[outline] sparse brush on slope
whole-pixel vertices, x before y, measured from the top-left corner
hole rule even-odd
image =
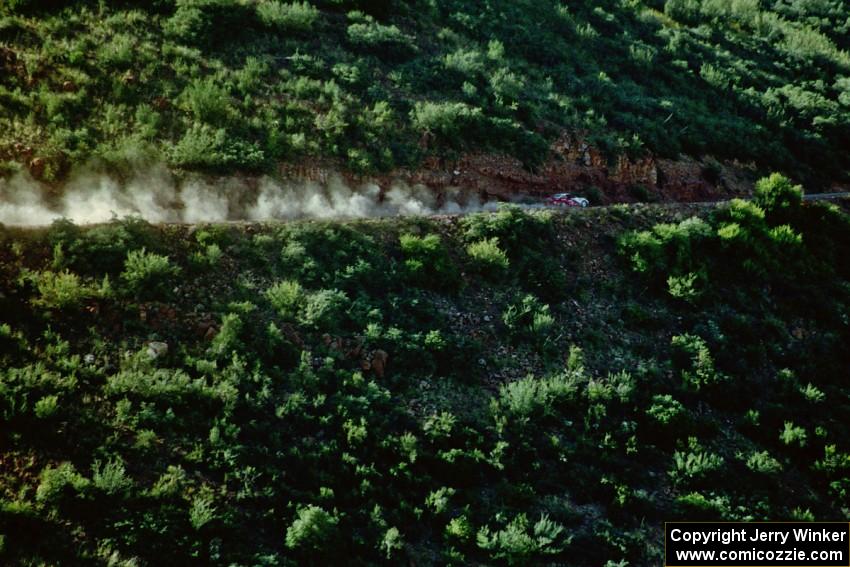
[[[835,206],[799,202],[782,177],[761,182],[758,201],[687,210],[642,205],[559,216],[510,209],[457,219],[404,219],[335,223],[154,227],[132,219],[84,229],[62,221],[43,231],[0,229],[0,446],[0,563],[6,564],[388,564],[658,564],[664,549],[659,526],[672,516],[711,520],[835,518],[850,506],[850,433],[845,413],[850,272],[841,255],[850,242],[850,218]],[[482,280],[469,244],[496,239],[509,264],[497,279]],[[685,298],[667,280],[692,273],[698,296]],[[198,263],[216,245],[215,264]],[[780,247],[772,231],[786,226]]]
[[[850,90],[846,8],[842,2],[716,2],[707,0],[558,2],[554,0],[517,0],[416,2],[172,0],[114,2],[17,0],[0,5],[0,173],[28,167],[36,177],[52,182],[64,178],[72,167],[93,161],[124,173],[158,155],[174,168],[216,172],[269,171],[280,161],[299,162],[305,158],[331,159],[357,174],[416,165],[429,156],[452,158],[465,151],[508,153],[532,168],[546,160],[551,143],[565,133],[578,134],[612,160],[621,155],[703,156],[752,162],[823,183],[847,176]]]

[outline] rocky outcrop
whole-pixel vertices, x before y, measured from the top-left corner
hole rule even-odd
[[[579,135],[565,135],[552,144],[549,159],[534,170],[529,170],[517,159],[509,156],[478,153],[464,154],[455,161],[447,162],[435,157],[426,158],[417,169],[398,169],[383,175],[368,178],[342,173],[346,182],[356,185],[368,182],[375,183],[386,190],[397,182],[428,187],[440,195],[451,189],[459,189],[485,200],[513,200],[522,196],[539,197],[561,191],[577,192],[592,191],[602,203],[629,202],[649,197],[655,200],[686,202],[710,201],[751,192],[755,166],[734,162],[721,163],[709,157],[702,160],[683,157],[677,160],[659,159],[649,154],[636,157],[621,155],[609,158]],[[327,160],[307,160],[297,164],[282,164],[278,172],[281,177],[324,184],[341,173],[339,165]]]

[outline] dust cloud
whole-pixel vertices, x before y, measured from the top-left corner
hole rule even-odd
[[[34,180],[25,172],[0,181],[0,224],[21,226],[47,225],[57,219],[66,218],[78,224],[100,223],[127,216],[137,216],[153,223],[199,223],[203,222],[354,218],[415,215],[454,214],[493,209],[495,204],[482,202],[477,196],[456,188],[445,189],[440,196],[426,187],[398,182],[383,190],[372,182],[350,187],[337,175],[325,183],[280,181],[267,177],[248,179],[229,177],[212,180],[199,177],[179,180],[164,166],[154,166],[138,172],[124,180],[102,174],[84,173],[75,175],[57,193]]]

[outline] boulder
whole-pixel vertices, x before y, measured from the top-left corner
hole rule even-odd
[[[168,353],[169,347],[167,343],[158,341],[153,341],[147,344],[147,354],[151,359],[155,360],[164,356]]]
[[[388,360],[388,353],[379,349],[373,352],[371,362],[371,368],[375,373],[378,378],[383,378],[385,373]]]

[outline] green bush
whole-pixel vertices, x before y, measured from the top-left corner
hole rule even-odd
[[[172,16],[165,22],[164,31],[170,36],[193,45],[216,48],[233,40],[240,35],[240,31],[251,25],[253,13],[250,5],[237,0],[175,0],[176,9]]]
[[[549,306],[544,304],[532,294],[526,294],[509,305],[502,314],[502,321],[513,336],[532,339],[540,339],[545,337],[554,325],[555,320],[550,311]]]
[[[264,151],[256,142],[248,141],[232,135],[224,128],[216,128],[207,124],[193,123],[170,150],[168,155],[170,163],[176,167],[202,169],[221,172],[230,169],[261,170],[267,166],[267,157]]]
[[[449,289],[455,287],[459,281],[459,275],[439,235],[429,234],[423,237],[410,234],[401,234],[400,239],[401,248],[404,258],[404,266],[407,277],[418,286],[427,288],[442,289]]]
[[[267,298],[280,315],[286,319],[293,321],[295,320],[306,302],[306,295],[304,290],[300,284],[296,281],[290,280],[285,280],[277,283],[266,290],[265,294]]]
[[[703,291],[696,285],[700,275],[696,273],[690,273],[682,276],[669,276],[667,282],[670,295],[675,298],[687,301],[692,302],[699,298]]]
[[[319,15],[319,11],[313,6],[307,2],[295,2],[287,3],[274,0],[262,0],[256,7],[259,19],[264,25],[277,30],[287,32],[306,32],[311,30]]]
[[[227,90],[210,77],[203,80],[197,79],[188,85],[181,96],[187,109],[191,112],[196,121],[209,124],[222,125],[226,123],[230,115],[231,107],[230,95]]]
[[[58,396],[54,395],[48,395],[38,400],[34,407],[35,416],[41,419],[46,419],[54,416],[57,412],[59,407],[58,402]]]
[[[678,365],[681,369],[681,376],[684,383],[693,389],[698,390],[721,383],[727,379],[723,374],[716,370],[714,360],[704,340],[698,336],[685,334],[672,337],[671,345],[676,349],[679,360]]]
[[[385,553],[386,559],[389,560],[398,552],[404,549],[404,541],[400,531],[395,527],[391,527],[385,532],[381,544],[382,551],[383,549]]]
[[[189,512],[189,518],[191,526],[196,530],[200,530],[205,526],[213,521],[216,517],[216,509],[211,495],[204,493],[196,496],[192,500]]]
[[[542,379],[530,376],[507,384],[500,388],[498,405],[495,409],[518,418],[523,419],[534,416],[551,415],[558,405],[575,401],[578,397],[580,384],[587,379],[578,371],[572,371],[568,370]]]
[[[547,515],[542,514],[537,522],[531,527],[524,513],[516,517],[503,528],[494,532],[487,526],[482,527],[477,533],[476,540],[479,547],[488,551],[493,559],[505,561],[508,565],[527,564],[537,557],[558,554],[570,542],[571,537],[564,535],[564,527],[553,521]]]
[[[308,295],[302,312],[299,317],[300,323],[312,328],[331,331],[335,331],[346,323],[346,311],[349,305],[349,300],[345,293],[339,290],[319,290]]]
[[[755,472],[763,474],[776,474],[782,471],[782,465],[766,451],[761,451],[759,452],[754,452],[747,457],[746,464],[747,468]]]
[[[684,416],[684,406],[678,401],[668,394],[655,394],[652,399],[652,404],[646,413],[663,426],[674,424]]]
[[[707,475],[719,471],[724,463],[724,459],[719,455],[709,452],[698,450],[692,450],[688,451],[676,451],[673,455],[673,468],[668,473],[674,483],[681,485],[690,483],[704,479]]]
[[[243,345],[240,339],[244,328],[244,324],[238,313],[227,313],[222,317],[221,324],[219,331],[214,338],[209,348],[209,352],[214,355],[221,358],[229,357],[240,349]]]
[[[71,462],[64,462],[56,466],[49,466],[42,470],[40,477],[40,482],[36,490],[36,499],[40,502],[48,504],[56,504],[64,496],[74,496],[86,490],[89,485],[89,480],[79,474]]]
[[[92,483],[93,487],[110,496],[117,496],[124,495],[129,491],[133,484],[131,479],[127,476],[125,466],[122,460],[116,459],[107,461],[106,463],[96,460],[92,466]]]
[[[382,57],[391,58],[412,54],[416,49],[413,39],[405,34],[396,25],[385,25],[375,21],[372,17],[361,13],[351,12],[348,19],[355,20],[347,26],[347,34],[349,41],[355,46],[377,54]]]
[[[287,547],[291,549],[302,549],[306,551],[327,552],[336,535],[339,519],[334,515],[315,505],[309,505],[298,509],[297,516],[291,525],[287,528],[285,540]]]
[[[143,248],[140,250],[130,251],[127,255],[120,278],[130,292],[140,299],[154,297],[167,291],[180,273],[180,268],[172,264],[168,257],[148,252]]]
[[[806,430],[790,421],[786,421],[784,424],[784,428],[780,434],[780,440],[787,446],[795,445],[802,448],[807,444],[807,434]]]
[[[777,173],[773,173],[768,177],[759,179],[755,187],[755,203],[763,209],[767,214],[775,214],[784,211],[795,209],[801,204],[803,196],[803,190],[801,186],[795,185],[786,177]]]
[[[171,403],[185,399],[192,398],[197,399],[214,395],[214,391],[207,387],[203,379],[193,379],[183,371],[163,368],[154,370],[123,370],[107,378],[104,392],[109,395],[118,397],[125,396],[154,401],[159,400]]]
[[[510,263],[507,255],[499,246],[499,240],[497,236],[492,238],[471,243],[467,246],[466,251],[477,271],[485,275],[494,279],[498,278],[508,270]]]
[[[826,398],[824,392],[809,382],[806,386],[800,386],[800,392],[806,400],[812,403],[822,403]]]
[[[196,268],[213,268],[217,266],[223,257],[223,253],[219,245],[215,243],[213,243],[204,247],[203,252],[194,252],[190,258],[191,264]]]
[[[702,519],[725,519],[730,510],[728,498],[719,495],[709,498],[699,492],[693,492],[676,497],[676,504],[682,509],[684,516]]]
[[[461,140],[474,136],[482,121],[482,112],[480,108],[474,107],[462,102],[426,102],[416,102],[411,115],[413,127],[419,130],[436,136],[441,143],[449,147],[458,148],[461,144]]]
[[[37,288],[38,296],[32,300],[33,305],[49,309],[59,310],[64,309],[72,310],[81,307],[86,300],[100,296],[97,288],[83,283],[78,275],[66,270],[58,273],[48,271],[31,273],[30,278]]]

